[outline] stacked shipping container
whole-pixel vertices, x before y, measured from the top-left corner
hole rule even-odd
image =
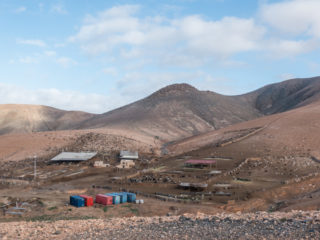
[[[135,202],[136,198],[136,194],[132,193],[127,193],[127,201],[130,202]]]
[[[104,205],[112,205],[113,201],[113,198],[111,196],[107,196],[102,194],[98,194],[97,196],[96,194],[96,203]]]
[[[113,200],[113,204],[115,205],[120,204],[120,196],[112,193],[107,193],[104,195],[111,196]]]
[[[82,197],[83,198],[85,202],[85,206],[93,206],[93,198],[89,196],[85,195],[81,195],[78,197]]]
[[[83,207],[85,206],[85,202],[84,198],[83,198],[79,196],[70,196],[70,205],[72,205],[76,207]]]
[[[106,205],[112,205],[112,204],[116,205],[121,203],[132,202],[134,203],[136,199],[136,194],[127,192],[113,192],[115,193],[98,194],[96,195],[95,202],[99,204]],[[82,195],[78,196],[70,196],[70,205],[72,205],[78,207],[89,206],[93,206],[94,202],[92,197],[85,195]]]
[[[127,193],[123,192],[119,192],[121,193],[113,193],[111,194],[118,195],[120,198],[120,203],[126,203],[127,201]]]

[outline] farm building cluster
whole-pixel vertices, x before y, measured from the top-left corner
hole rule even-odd
[[[93,159],[97,156],[98,152],[62,152],[50,160],[50,163],[77,163],[87,161]],[[139,155],[137,151],[135,151],[121,150],[118,158],[119,160],[119,164],[114,167],[116,167],[122,169],[127,169],[131,168],[135,166],[135,161],[139,160]],[[93,166],[99,168],[104,167],[108,167],[111,165],[100,160],[96,160],[93,165]]]

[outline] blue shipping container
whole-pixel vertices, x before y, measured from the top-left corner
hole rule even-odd
[[[79,196],[70,196],[70,205],[77,207],[83,207],[85,206],[85,202],[84,198],[83,198]]]
[[[120,203],[126,203],[127,201],[127,193],[123,192],[118,192],[120,193],[116,192],[115,193],[111,193],[119,196],[120,196]]]
[[[136,198],[136,194],[132,193],[127,193],[127,201],[130,202],[135,202]]]
[[[106,193],[105,195],[110,196],[112,196],[113,200],[113,204],[116,205],[116,204],[120,204],[120,196],[115,194],[110,193]]]
[[[125,192],[120,192],[120,193],[123,197],[123,201],[124,203],[127,202],[127,193]]]

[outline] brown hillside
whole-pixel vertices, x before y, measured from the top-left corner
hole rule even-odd
[[[226,145],[228,149],[239,148],[243,152],[254,152],[260,155],[270,155],[268,154],[283,156],[300,154],[304,155],[306,154],[317,155],[320,159],[319,141],[320,143],[320,101],[315,103],[289,111],[264,117],[241,123],[216,131],[212,131],[185,139],[172,144],[169,148],[173,154],[180,154],[191,150],[204,149],[209,149],[213,146]]]
[[[129,128],[146,134],[152,136],[158,136],[165,141],[171,141],[226,127],[236,123],[243,122],[267,115],[284,112],[292,109],[310,104],[320,99],[320,76],[315,78],[295,79],[269,85],[252,92],[243,95],[235,96],[226,96],[208,91],[200,91],[193,87],[187,84],[176,84],[168,86],[158,91],[146,98],[110,112],[100,115],[95,116],[84,123],[80,128],[97,128],[106,127]]]
[[[13,133],[29,132],[50,131],[68,129],[73,129],[77,128],[80,123],[87,119],[92,117],[93,114],[75,111],[65,111],[45,106],[31,105],[6,104],[4,105],[0,105],[0,134]]]
[[[240,99],[239,97],[225,96],[209,91],[200,91],[190,85],[184,84],[174,84],[159,90],[146,98],[113,111],[100,115],[96,116],[84,123],[81,127],[86,128],[116,127],[129,128],[153,136],[159,136],[161,139],[169,141],[198,134],[204,132],[217,129],[228,126],[232,124],[245,121],[259,117],[261,114],[251,105],[246,103],[246,99]]]
[[[226,96],[208,91],[200,91],[187,84],[175,84],[166,87],[141,100],[117,109],[103,114],[90,114],[82,112],[64,111],[48,107],[28,105],[0,105],[0,134],[11,133],[82,129],[93,129],[100,128],[128,130],[154,138],[159,138],[163,142],[176,140],[223,128],[238,123],[243,122],[267,115],[283,112],[313,103],[320,99],[320,76],[315,78],[295,79],[269,85],[247,94],[236,96]]]
[[[293,79],[274,84],[268,85],[253,92],[243,95],[243,97],[251,99],[252,103],[253,103],[255,108],[263,114],[267,115],[287,111],[292,109],[310,104],[316,101],[320,100],[320,77],[313,77],[315,78]]]

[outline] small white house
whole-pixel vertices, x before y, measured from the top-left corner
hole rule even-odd
[[[132,160],[121,160],[119,165],[117,165],[117,168],[126,169],[131,168],[135,166],[135,162]]]
[[[93,166],[96,168],[103,168],[108,166],[110,164],[106,164],[102,161],[95,161]]]
[[[135,160],[138,160],[139,158],[138,152],[136,151],[121,150],[120,153],[119,157],[120,159],[120,164],[116,166],[119,168],[125,169],[132,168],[134,165],[135,167]]]

